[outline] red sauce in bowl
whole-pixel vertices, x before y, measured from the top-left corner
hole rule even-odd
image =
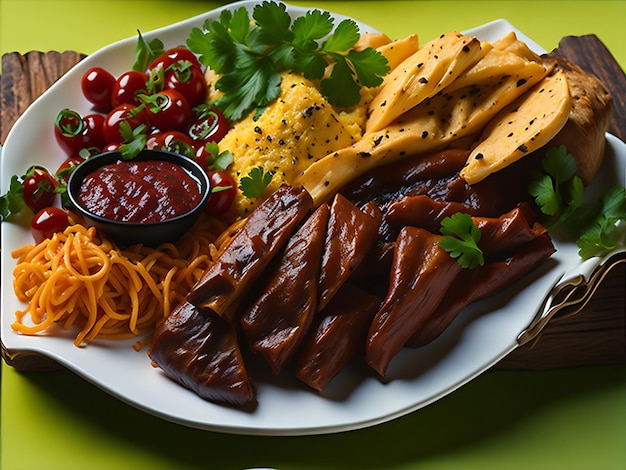
[[[81,185],[78,200],[82,207],[95,215],[111,220],[136,223],[151,223],[163,221],[183,215],[193,209],[201,201],[200,183],[188,172],[179,165],[166,161],[159,160],[129,161],[118,160],[117,162],[102,166],[85,177]]]

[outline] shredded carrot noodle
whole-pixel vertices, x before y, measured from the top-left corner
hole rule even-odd
[[[16,312],[16,320],[11,327],[17,332],[29,335],[41,334],[56,324],[65,329],[79,328],[74,340],[75,346],[83,346],[96,339],[120,339],[136,337],[148,333],[161,323],[185,297],[217,253],[216,238],[225,232],[226,226],[207,218],[175,244],[168,243],[155,248],[137,245],[122,250],[92,228],[77,224],[68,226],[64,231],[38,244],[25,246],[13,251],[12,256],[18,261],[14,270],[13,287],[18,300],[27,304],[25,309]],[[139,340],[135,349],[139,349],[145,340]]]

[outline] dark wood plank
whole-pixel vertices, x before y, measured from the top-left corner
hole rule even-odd
[[[24,55],[17,53],[4,54],[2,58],[2,75],[0,81],[0,143],[4,142],[11,127],[28,106],[65,73],[85,56],[77,52],[67,51],[60,53],[55,51],[47,52],[32,51]]]

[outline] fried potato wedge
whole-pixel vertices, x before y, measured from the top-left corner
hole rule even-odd
[[[412,34],[404,38],[399,39],[377,47],[378,51],[387,58],[390,69],[393,70],[403,63],[407,58],[416,53],[419,49],[419,39],[417,34]]]
[[[485,75],[480,82],[451,91],[447,89],[411,109],[380,131],[367,134],[352,145],[327,155],[307,168],[297,179],[295,183],[305,187],[312,196],[316,204],[323,201],[349,181],[371,169],[408,156],[431,152],[452,145],[462,138],[480,133],[493,117],[508,105],[527,92],[547,75],[547,70],[540,64],[523,60],[524,65],[512,70],[509,63],[503,62],[498,70],[496,61],[490,75]]]
[[[460,74],[477,62],[484,56],[485,50],[481,47],[481,43],[475,38],[468,37],[457,32],[451,32],[427,43],[390,72],[385,78],[379,92],[370,105],[366,132],[375,132],[381,130],[397,118],[425,100],[433,96],[455,80]]]
[[[567,121],[571,108],[571,100],[567,80],[563,71],[560,70],[537,83],[530,92],[525,94],[502,110],[486,127],[481,136],[482,140],[470,153],[466,166],[462,169],[460,176],[469,184],[478,183],[491,174],[507,166],[546,144],[561,130]]]

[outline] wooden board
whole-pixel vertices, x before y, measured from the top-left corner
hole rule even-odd
[[[539,332],[535,338],[517,349],[499,363],[496,367],[523,369],[544,369],[582,365],[618,363],[626,363],[625,304],[626,260],[623,256],[603,277],[590,299],[578,313],[565,315],[556,314]],[[29,105],[70,68],[85,57],[80,53],[68,51],[62,53],[33,51],[23,55],[16,53],[5,54],[2,58],[2,75],[0,79],[0,143],[4,142],[10,128]],[[614,117],[609,131],[626,142],[626,75],[600,40],[594,34],[580,37],[571,36],[563,38],[555,52],[577,64],[587,71],[598,76],[612,93],[614,102]],[[6,362],[21,370],[38,370],[59,367],[48,359],[27,354],[10,355],[3,349],[2,354]]]

